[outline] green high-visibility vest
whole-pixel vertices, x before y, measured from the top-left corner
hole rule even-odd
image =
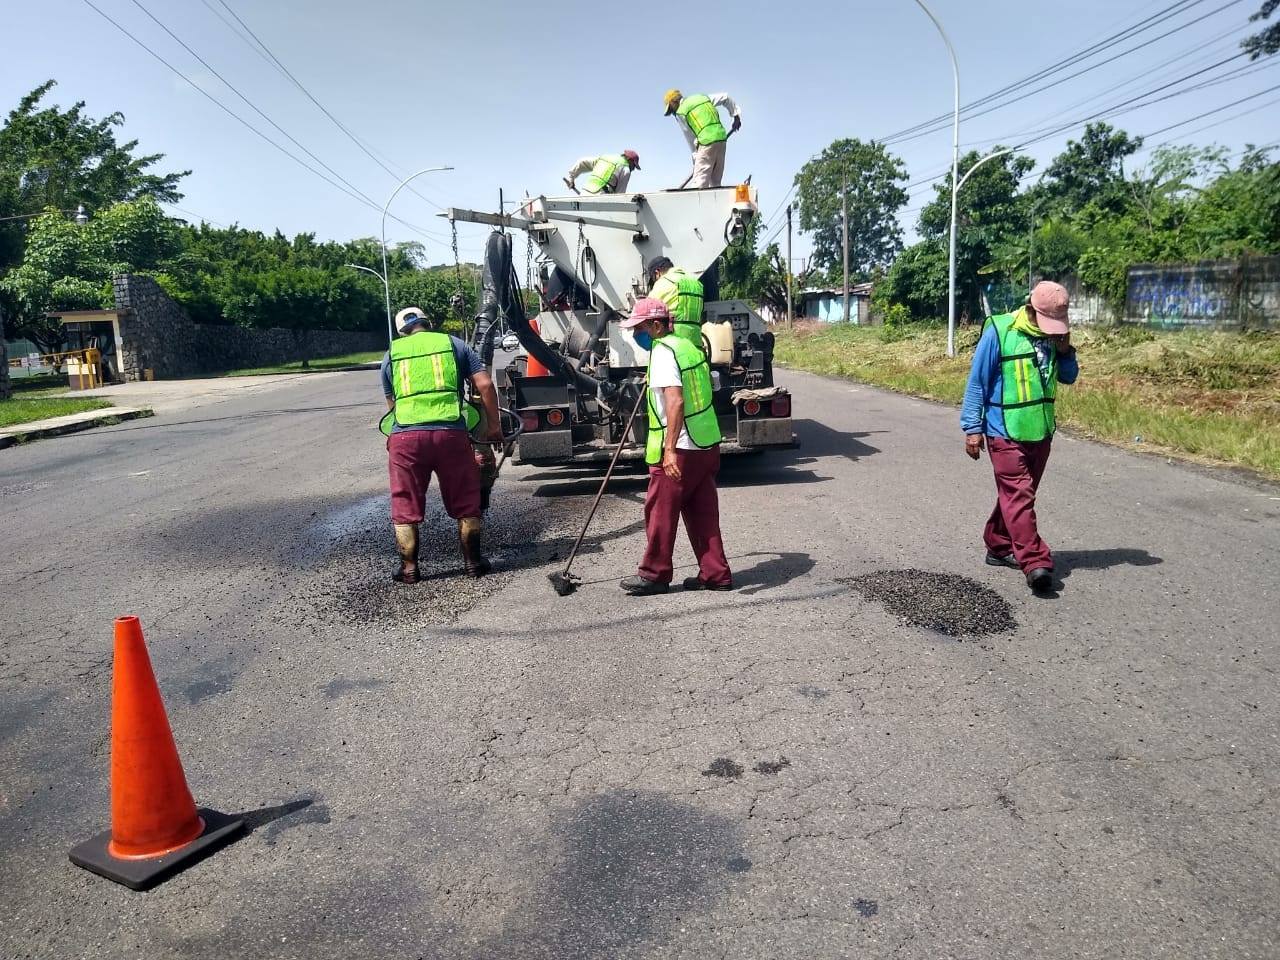
[[[613,191],[613,179],[618,170],[627,163],[626,158],[621,155],[599,157],[587,177],[583,189],[588,194],[608,193]]]
[[[457,364],[451,338],[445,333],[420,331],[392,342],[390,353],[390,373],[395,402],[393,410],[395,424],[403,426],[456,423],[463,412]]]
[[[704,287],[697,278],[678,267],[671,267],[654,283],[649,295],[664,302],[670,310],[674,323],[673,333],[702,349],[702,323],[704,296]]]
[[[699,145],[703,146],[727,140],[728,134],[720,119],[718,110],[707,95],[699,94],[683,98],[675,114],[688,125]]]
[[[651,348],[649,369],[650,381],[654,354],[659,350],[669,350],[673,353],[680,372],[684,404],[684,421],[689,437],[696,446],[704,449],[713,447],[721,442],[722,438],[713,404],[713,389],[708,361],[702,351],[680,337],[669,335],[654,341]],[[646,387],[647,395],[648,430],[646,448],[646,464],[655,465],[661,462],[666,430],[659,418],[653,390]]]
[[[1054,407],[1057,383],[1057,368],[1056,351],[1051,355],[1047,374],[1043,374],[1037,362],[1034,342],[1031,337],[1015,328],[1012,313],[990,317],[987,322],[994,325],[999,339],[1002,380],[1002,401],[998,404],[1003,410],[1005,428],[1010,440],[1033,442],[1052,436],[1056,427]]]

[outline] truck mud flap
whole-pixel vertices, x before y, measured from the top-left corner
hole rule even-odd
[[[788,416],[779,418],[739,419],[736,439],[739,445],[749,448],[792,448],[799,445],[792,430],[792,421]]]
[[[522,434],[517,443],[517,451],[516,462],[537,464],[562,462],[573,458],[573,449],[572,430],[548,430]]]

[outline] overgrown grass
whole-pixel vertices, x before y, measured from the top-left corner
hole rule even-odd
[[[268,367],[248,368],[224,372],[219,376],[249,376],[314,372],[318,372],[367,363],[380,361],[385,351],[353,353],[336,357],[310,360],[305,370],[300,361]]]
[[[111,407],[111,401],[97,398],[81,397],[70,398],[62,397],[16,397],[0,402],[0,427],[7,427],[80,412]]]
[[[1248,334],[1152,331],[1141,327],[1078,328],[1072,335],[1080,353],[1081,375],[1078,384],[1060,389],[1057,410],[1059,422],[1076,433],[1145,449],[1252,468],[1274,479],[1280,479],[1280,334]],[[958,404],[961,400],[979,330],[975,327],[960,328],[957,335],[957,358],[945,357],[945,329],[933,325],[891,329],[836,326],[779,331],[775,357],[781,364],[822,374],[846,377],[917,396]]]

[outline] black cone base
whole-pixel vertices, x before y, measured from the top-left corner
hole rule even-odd
[[[176,873],[198,862],[233,840],[246,829],[244,819],[200,807],[198,811],[205,824],[205,831],[192,842],[177,850],[158,858],[133,860],[120,859],[109,855],[107,847],[112,835],[109,830],[73,847],[69,854],[71,863],[135,890],[144,890],[156,885]]]

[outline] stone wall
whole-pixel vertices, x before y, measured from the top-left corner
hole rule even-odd
[[[124,380],[143,380],[145,370],[152,370],[156,379],[172,379],[241,368],[258,367],[384,349],[387,344],[383,333],[322,330],[296,330],[280,328],[251,329],[232,325],[195,324],[150,276],[119,275],[113,281],[115,308],[120,314],[120,373]]]
[[[1215,260],[1184,264],[1136,265],[1128,269],[1125,321],[1165,327],[1197,327],[1209,329],[1280,329],[1280,255],[1232,260]]]

